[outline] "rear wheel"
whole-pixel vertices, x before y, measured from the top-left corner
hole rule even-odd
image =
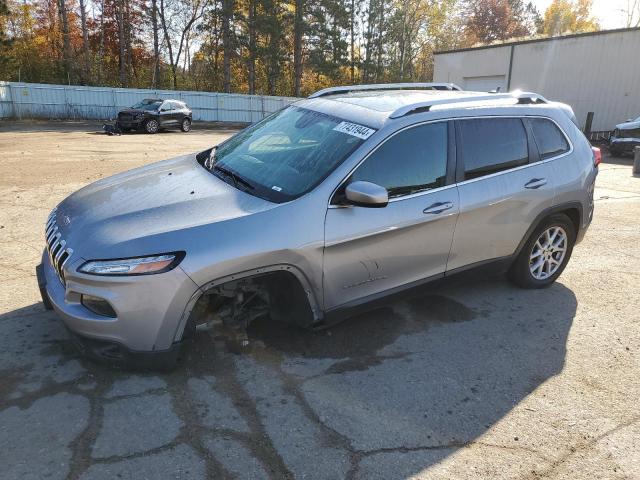
[[[181,123],[181,130],[184,132],[189,132],[191,128],[191,120],[188,118],[184,118]]]
[[[543,288],[552,284],[560,275],[566,266],[571,255],[576,236],[575,228],[571,220],[565,214],[556,214],[547,218],[535,229],[510,269],[509,276],[512,282],[523,288]]]
[[[159,124],[157,120],[153,119],[150,119],[145,122],[144,127],[145,131],[150,134],[153,134],[158,132],[159,128]]]

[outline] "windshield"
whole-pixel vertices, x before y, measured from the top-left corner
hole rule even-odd
[[[208,165],[215,173],[237,186],[268,200],[282,202],[294,199],[313,189],[369,136],[374,133],[373,129],[349,123],[328,115],[298,107],[290,106],[239,133],[213,151],[214,156]]]
[[[137,103],[130,108],[135,109],[139,109],[146,110],[150,111],[158,109],[162,103],[162,101],[160,100],[150,100],[146,99],[139,102]]]

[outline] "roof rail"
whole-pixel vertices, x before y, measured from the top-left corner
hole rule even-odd
[[[514,92],[501,94],[500,93],[479,95],[474,95],[455,97],[436,99],[403,106],[390,113],[389,118],[397,118],[411,114],[429,111],[433,106],[448,105],[453,105],[467,103],[485,103],[490,104],[495,101],[511,100],[516,104],[531,104],[548,103],[544,97],[536,93],[515,91]]]
[[[431,90],[441,90],[458,91],[462,90],[457,84],[450,83],[427,82],[429,83],[401,83],[379,84],[370,84],[346,86],[329,87],[318,91],[310,95],[308,98],[315,98],[330,95],[341,94],[358,91],[373,91],[394,90],[411,89],[418,90],[422,89]]]

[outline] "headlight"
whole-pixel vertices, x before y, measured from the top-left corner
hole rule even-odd
[[[83,273],[95,275],[109,275],[113,276],[122,275],[141,275],[154,274],[166,272],[178,265],[184,256],[184,252],[178,252],[174,253],[162,254],[150,256],[123,259],[103,260],[93,260],[86,262],[79,267],[78,271]]]
[[[141,119],[145,116],[144,115],[143,113],[140,113],[136,114],[135,118],[137,119]]]

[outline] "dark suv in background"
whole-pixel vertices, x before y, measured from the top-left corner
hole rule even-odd
[[[192,111],[184,102],[176,100],[145,99],[130,108],[119,111],[117,119],[116,126],[120,131],[125,132],[133,130],[143,130],[149,133],[155,133],[164,128],[179,128],[184,132],[190,131],[192,120]]]

